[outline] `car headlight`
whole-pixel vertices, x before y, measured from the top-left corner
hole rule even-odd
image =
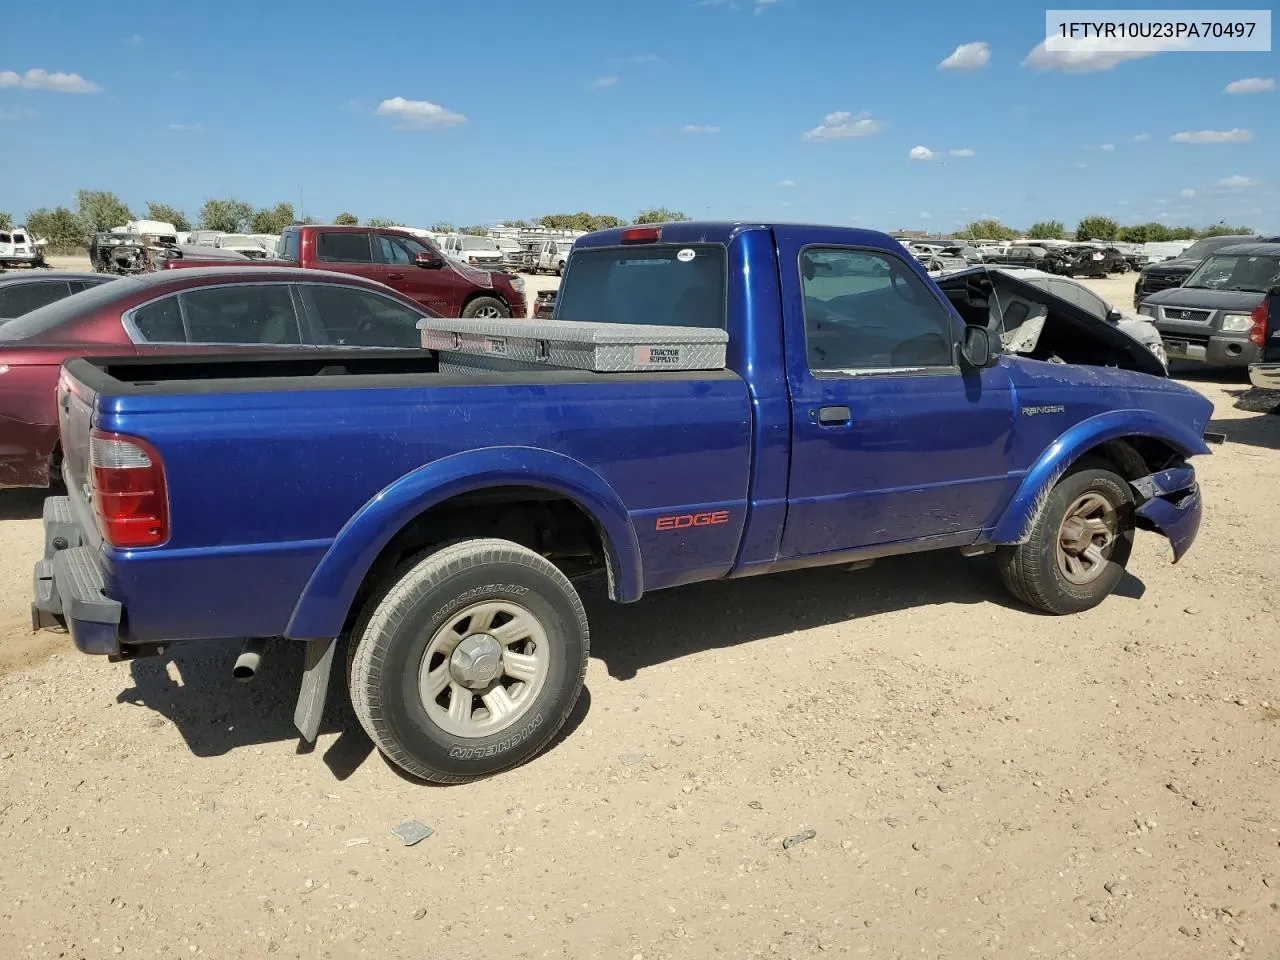
[[[1244,332],[1250,330],[1253,325],[1252,317],[1248,314],[1225,314],[1221,323],[1223,332]]]
[[[1145,304],[1143,304],[1138,307],[1138,314],[1155,318],[1155,308]]]
[[[510,284],[515,292],[523,295],[525,287],[524,280],[519,277],[512,276],[510,279]]]

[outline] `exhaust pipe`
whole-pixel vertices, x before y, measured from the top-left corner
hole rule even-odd
[[[262,639],[253,638],[245,641],[242,651],[236,659],[233,669],[233,677],[238,681],[246,683],[254,679],[257,673],[265,643]]]

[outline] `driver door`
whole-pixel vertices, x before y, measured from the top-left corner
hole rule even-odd
[[[1007,452],[1014,419],[1010,383],[1003,363],[982,370],[960,370],[957,346],[963,322],[918,269],[895,251],[850,245],[848,231],[832,231],[832,243],[822,243],[820,232],[776,230],[781,271],[785,353],[792,404],[792,459],[781,560],[930,538],[933,547],[974,542],[1013,489]]]

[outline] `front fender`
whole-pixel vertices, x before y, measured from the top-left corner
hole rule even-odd
[[[1144,436],[1168,443],[1185,456],[1206,454],[1211,452],[1202,438],[1184,425],[1145,410],[1126,409],[1109,411],[1079,422],[1064,433],[1040,455],[1027,473],[1010,503],[997,523],[991,538],[994,543],[1011,544],[1024,542],[1030,534],[1031,527],[1045,499],[1064,472],[1087,451],[1105,442],[1126,437]]]
[[[380,552],[396,533],[421,513],[455,496],[487,488],[513,485],[538,487],[573,500],[593,519],[601,533],[610,569],[614,598],[624,603],[638,599],[642,592],[642,564],[638,540],[623,502],[604,479],[580,461],[550,451],[525,447],[490,447],[441,458],[406,475],[376,494],[346,523],[312,575],[294,610],[285,636],[295,639],[325,639],[340,634],[357,591]]]

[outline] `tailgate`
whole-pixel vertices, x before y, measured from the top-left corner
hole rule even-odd
[[[1269,290],[1266,302],[1266,322],[1263,333],[1264,338],[1261,361],[1269,363],[1275,363],[1280,362],[1280,287],[1274,287]]]
[[[96,392],[69,373],[64,365],[57,387],[57,402],[60,441],[63,459],[63,476],[75,511],[82,520],[92,514],[88,495],[89,477],[90,433],[93,423]],[[82,528],[92,538],[96,533],[96,524],[90,523]]]

